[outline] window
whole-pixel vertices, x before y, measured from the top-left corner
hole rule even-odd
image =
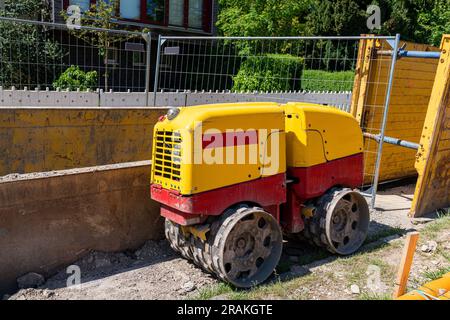
[[[84,12],[89,10],[90,8],[90,0],[70,0],[69,3],[69,5],[75,5],[80,7],[81,12]]]
[[[203,26],[203,0],[189,0],[189,27],[194,28],[201,29]]]
[[[104,61],[105,65],[117,65],[118,63],[118,49],[114,47],[111,47],[107,49],[107,56],[105,56]]]
[[[146,12],[147,19],[151,21],[158,22],[164,22],[165,12],[165,0],[146,0],[147,7]]]
[[[120,1],[120,16],[125,19],[138,20],[140,20],[141,10],[141,0],[124,0]]]
[[[183,26],[184,24],[184,1],[182,0],[170,0],[169,3],[169,24],[175,26]]]
[[[140,52],[134,51],[133,53],[132,51],[132,56],[133,66],[144,66],[146,65],[146,61],[145,52]]]

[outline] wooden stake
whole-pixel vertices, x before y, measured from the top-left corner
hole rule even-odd
[[[418,232],[412,232],[407,235],[405,246],[403,250],[403,254],[402,257],[397,276],[395,290],[394,288],[393,299],[397,298],[405,293],[408,279],[416,247],[419,234]]]

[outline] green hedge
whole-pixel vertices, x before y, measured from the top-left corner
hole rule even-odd
[[[295,57],[290,55],[274,54],[248,57],[241,65],[237,75],[233,77],[233,90],[240,91],[261,91],[300,90],[301,86],[300,80],[304,62],[302,58]]]
[[[302,79],[301,81],[303,90],[324,91],[352,91],[354,78],[354,71],[346,71],[334,72],[318,70],[304,70],[302,75]]]

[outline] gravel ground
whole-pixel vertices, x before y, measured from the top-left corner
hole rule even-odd
[[[56,275],[47,280],[45,284],[37,289],[22,289],[10,298],[19,300],[28,299],[184,299],[190,294],[195,294],[198,289],[215,281],[212,277],[204,273],[199,269],[173,252],[166,241],[163,241],[149,241],[142,247],[135,252],[113,253],[92,252],[74,264],[81,268],[81,285],[67,288],[66,284],[68,276],[66,269],[62,270]]]
[[[78,287],[66,287],[68,275],[65,268],[47,280],[45,284],[36,289],[22,289],[15,294],[4,298],[21,300],[22,299],[185,299],[197,296],[201,290],[218,282],[214,277],[201,271],[191,263],[183,259],[171,249],[166,241],[149,241],[142,247],[136,251],[113,253],[92,252],[74,264],[80,267],[82,284]],[[414,186],[410,185],[383,191],[377,199],[377,210],[371,214],[372,220],[369,233],[369,238],[376,239],[421,228],[423,221],[413,222],[407,215],[414,190]],[[278,272],[288,274],[292,268],[292,264],[305,265],[329,257],[328,253],[310,246],[304,243],[288,243],[285,246],[283,255]],[[327,268],[325,263],[323,269]]]

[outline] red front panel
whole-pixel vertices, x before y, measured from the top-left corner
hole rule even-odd
[[[279,205],[286,202],[286,194],[285,173],[258,179],[201,193],[188,196],[181,195],[175,191],[164,189],[159,185],[153,184],[151,187],[151,195],[152,199],[162,204],[161,214],[165,217],[177,223],[184,225],[193,224],[193,221],[202,221],[205,217],[213,215],[219,215],[232,205],[244,202],[248,202],[257,204],[263,207],[278,219],[279,215]]]

